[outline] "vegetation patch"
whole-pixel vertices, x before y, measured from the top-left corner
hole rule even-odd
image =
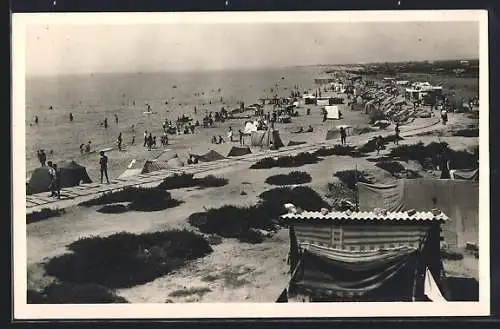
[[[455,131],[453,131],[453,136],[470,137],[479,137],[479,128],[468,128],[464,129],[460,129]]]
[[[366,143],[362,145],[357,148],[357,151],[363,154],[375,152],[377,149],[377,143],[378,137],[373,137]],[[385,149],[385,146],[390,143],[395,143],[396,139],[401,140],[403,140],[403,138],[399,136],[400,137],[396,137],[396,135],[388,135],[390,136],[382,137],[382,149]]]
[[[111,288],[117,288],[130,287],[151,281],[166,274],[180,267],[187,261],[202,257],[212,252],[212,248],[206,239],[199,235],[187,230],[176,230],[141,234],[133,234],[124,232],[115,234],[108,237],[92,237],[80,239],[67,246],[73,253],[67,254],[51,259],[45,266],[47,274],[55,277],[62,281],[78,284],[91,283]]]
[[[126,299],[117,295],[112,291],[107,288],[97,284],[88,283],[78,284],[63,282],[56,282],[58,283],[53,283],[46,287],[43,292],[28,290],[27,297],[28,304],[85,304],[108,303],[129,303]]]
[[[36,211],[26,215],[26,219],[27,223],[31,223],[43,220],[54,217],[58,217],[66,213],[64,209],[57,209],[43,208],[39,211]]]
[[[189,216],[188,221],[191,225],[197,228],[202,232],[208,234],[216,234],[226,238],[237,238],[242,242],[255,243],[259,243],[263,241],[265,236],[259,233],[259,229],[269,232],[275,231],[281,215],[285,213],[284,204],[291,203],[300,208],[313,211],[326,207],[330,205],[318,195],[315,191],[308,187],[300,186],[295,188],[281,187],[266,191],[259,195],[261,200],[255,205],[247,206],[241,206],[225,205],[219,208],[212,209],[202,212],[195,213]]]
[[[301,152],[294,156],[287,155],[278,157],[277,159],[269,158],[271,157],[264,158],[251,165],[250,169],[269,169],[275,167],[289,168],[292,167],[299,167],[304,165],[317,163],[321,160],[316,154],[312,154],[307,152]]]
[[[224,178],[217,177],[213,175],[208,175],[204,177],[200,178],[194,178],[194,174],[188,173],[176,173],[172,176],[166,177],[158,187],[160,189],[167,190],[183,188],[193,187],[197,186],[201,188],[215,187],[219,187],[224,186],[228,184],[228,180]]]
[[[388,171],[391,175],[396,176],[400,175],[401,173],[405,172],[405,167],[398,162],[396,161],[384,161],[376,163],[376,166],[384,170]]]
[[[333,175],[336,177],[347,187],[352,190],[355,190],[357,182],[366,183],[373,183],[367,178],[367,174],[363,171],[355,170],[345,170],[343,171],[338,171]]]
[[[182,202],[171,198],[171,194],[167,191],[160,189],[156,187],[152,188],[134,187],[127,187],[122,190],[108,193],[106,193],[98,198],[80,203],[79,205],[85,206],[106,205],[125,202],[130,202],[127,209],[138,211],[156,211],[174,207],[180,204]]]
[[[281,174],[270,176],[264,181],[268,184],[275,185],[286,185],[303,184],[311,182],[312,178],[308,173],[299,171],[294,171],[287,174]]]
[[[127,212],[129,209],[126,205],[120,204],[112,204],[108,205],[105,205],[97,210],[99,212],[109,214],[114,214]]]
[[[314,154],[317,156],[323,157],[335,155],[342,156],[352,156],[354,151],[355,151],[355,147],[347,145],[341,145],[337,144],[332,147],[329,148],[323,147],[315,151]]]
[[[444,158],[447,158],[450,162],[451,169],[468,169],[477,167],[478,156],[478,148],[471,153],[464,151],[459,151],[451,150],[446,142],[432,142],[426,146],[421,142],[415,144],[401,145],[392,149],[390,153],[391,158],[399,159],[405,161],[414,160],[420,163],[424,169],[435,169],[440,165]]]

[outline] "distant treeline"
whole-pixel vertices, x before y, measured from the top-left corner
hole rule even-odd
[[[403,73],[416,73],[431,74],[448,75],[468,77],[479,77],[479,60],[475,59],[473,60],[458,60],[436,61],[412,62],[390,63],[380,63],[360,65],[356,65],[356,68],[348,69],[346,71],[353,74],[375,75],[379,74],[392,75]]]

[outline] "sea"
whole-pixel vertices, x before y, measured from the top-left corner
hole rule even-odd
[[[248,105],[259,102],[259,98],[275,95],[290,96],[292,88],[297,87],[302,91],[314,89],[314,78],[324,74],[325,69],[319,66],[284,68],[186,72],[124,73],[92,73],[88,74],[26,77],[26,163],[27,175],[39,166],[36,150],[42,149],[53,154],[48,157],[79,160],[80,152],[79,146],[90,141],[93,148],[98,149],[114,146],[119,132],[130,132],[133,124],[139,141],[143,131],[161,131],[162,122],[166,119],[174,121],[180,116],[184,114],[200,121],[207,111],[218,111],[223,107],[229,110],[239,107],[239,101]],[[106,117],[110,127],[104,130],[102,123]],[[148,103],[154,114],[144,114]],[[68,119],[71,112],[74,118],[73,123]],[[35,125],[35,115],[40,121]],[[118,124],[114,121],[118,115]],[[193,114],[196,106],[197,114]]]

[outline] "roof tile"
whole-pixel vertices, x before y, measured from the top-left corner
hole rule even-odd
[[[332,211],[324,215],[324,214],[319,211],[304,211],[300,213],[288,213],[281,216],[281,219],[286,220],[326,220],[330,221],[347,220],[394,221],[446,221],[450,219],[443,213],[435,215],[431,212],[417,211],[411,215],[406,212],[387,212],[385,215],[373,212],[362,211],[349,213],[340,211]]]

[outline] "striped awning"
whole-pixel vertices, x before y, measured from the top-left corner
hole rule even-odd
[[[442,212],[436,213],[428,211],[426,212],[395,212],[377,213],[373,211],[367,212],[349,212],[333,211],[325,214],[325,213],[318,211],[304,211],[300,213],[289,213],[281,216],[281,220],[288,221],[343,221],[347,220],[352,221],[369,221],[373,222],[377,221],[406,222],[427,222],[434,221],[443,222],[450,219]]]

